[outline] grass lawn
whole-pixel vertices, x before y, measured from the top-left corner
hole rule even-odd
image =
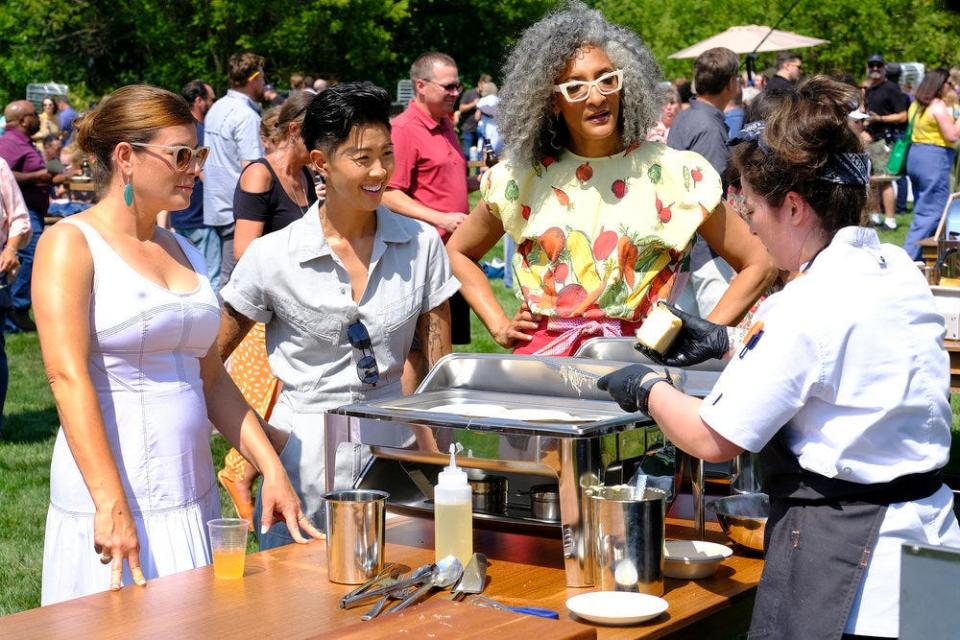
[[[58,426],[58,419],[42,366],[36,334],[20,334],[7,337],[6,349],[9,357],[10,383],[5,409],[5,420],[0,442],[0,572],[0,616],[39,606],[44,525],[48,501],[50,457]],[[503,351],[494,343],[475,316],[472,320],[473,343],[464,351],[485,352]],[[495,293],[508,313],[512,315],[518,306],[513,292],[505,290],[500,280],[493,282]],[[909,221],[909,215],[897,217],[900,227],[897,231],[880,233],[884,241],[902,244]],[[212,442],[215,462],[219,469],[228,446],[219,435]],[[953,397],[955,439],[960,436],[957,417],[960,412],[960,399]],[[234,515],[228,500],[221,490],[223,513]],[[951,466],[960,473],[960,463],[954,459]],[[489,255],[503,255],[499,245]],[[255,550],[255,543],[251,541],[250,549]],[[960,445],[953,450],[960,452]]]

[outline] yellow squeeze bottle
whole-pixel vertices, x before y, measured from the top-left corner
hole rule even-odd
[[[450,447],[450,465],[438,474],[438,483],[434,490],[435,546],[436,562],[449,555],[456,556],[465,567],[473,554],[472,499],[472,492],[465,472],[455,464],[456,445],[452,443]]]

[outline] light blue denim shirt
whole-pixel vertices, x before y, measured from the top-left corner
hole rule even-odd
[[[235,189],[239,179],[242,161],[250,162],[264,156],[264,151],[259,137],[260,107],[245,94],[229,89],[224,97],[216,101],[204,118],[205,144],[210,147],[210,154],[204,168],[203,216],[205,225],[218,226],[234,224],[233,201]]]

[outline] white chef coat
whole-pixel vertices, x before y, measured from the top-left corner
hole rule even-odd
[[[950,446],[949,359],[943,345],[945,328],[925,279],[903,250],[893,245],[880,245],[875,230],[849,226],[840,231],[803,274],[764,302],[755,317],[764,330],[749,349],[741,345],[699,410],[701,418],[722,436],[749,451],[759,451],[783,426],[788,444],[804,469],[826,476],[865,484],[887,482],[903,475],[939,469],[947,462]],[[960,547],[960,529],[952,512],[952,494],[946,486],[924,500],[890,505],[845,632],[867,635],[897,636],[898,630],[900,544],[907,541]]]

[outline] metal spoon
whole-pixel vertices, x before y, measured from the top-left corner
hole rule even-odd
[[[431,575],[418,590],[390,610],[391,613],[401,610],[415,603],[422,597],[434,588],[446,589],[452,586],[459,580],[463,570],[463,564],[453,555],[442,558],[436,565]]]

